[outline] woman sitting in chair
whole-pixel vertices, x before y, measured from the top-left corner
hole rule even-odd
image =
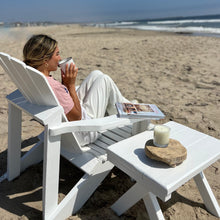
[[[23,52],[24,62],[43,73],[46,77],[60,104],[63,108],[67,118],[70,121],[89,119],[104,117],[107,111],[108,115],[116,114],[115,102],[128,102],[127,98],[124,98],[116,85],[110,77],[97,70],[90,73],[77,90],[75,86],[78,69],[75,64],[71,64],[69,68],[66,64],[65,73],[61,70],[62,83],[55,80],[50,74],[51,71],[56,71],[60,60],[61,60],[57,41],[46,35],[33,35],[27,42],[24,47]],[[80,138],[80,143],[83,145],[93,142],[97,138],[97,134],[93,132],[87,132],[86,136],[84,131],[84,136]]]

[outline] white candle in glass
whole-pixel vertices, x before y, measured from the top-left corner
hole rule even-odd
[[[170,132],[170,128],[168,126],[164,125],[156,125],[154,129],[154,139],[153,141],[155,146],[162,147],[167,147],[169,143]]]

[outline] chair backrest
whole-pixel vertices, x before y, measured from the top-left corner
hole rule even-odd
[[[48,85],[47,81],[45,77],[42,73],[35,69],[26,65],[26,64],[19,60],[15,58],[11,57],[7,54],[3,53],[0,53],[0,58],[1,58],[3,62],[1,62],[2,65],[4,69],[8,74],[17,87],[26,99],[30,102],[34,104],[40,105],[55,106],[59,105],[58,101],[54,95],[52,89]]]
[[[23,62],[5,53],[0,52],[0,63],[4,70],[10,77],[24,97],[31,103],[39,105],[54,106],[60,105],[45,76],[39,71],[27,65]],[[62,146],[66,146],[66,150],[70,151],[74,151],[78,153],[83,151],[73,133],[70,134],[66,134],[62,136]],[[64,113],[63,112],[62,119],[64,121],[68,121]]]

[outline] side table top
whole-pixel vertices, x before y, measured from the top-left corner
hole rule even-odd
[[[165,124],[171,128],[170,138],[178,140],[187,150],[187,158],[183,163],[173,168],[163,163],[151,159],[146,156],[144,149],[146,142],[153,138],[153,131],[146,131],[110,146],[107,150],[108,160],[144,186],[146,187],[157,196],[166,201],[171,193],[181,186],[183,184],[208,167],[213,163],[220,159],[220,140],[180,124],[172,121]]]

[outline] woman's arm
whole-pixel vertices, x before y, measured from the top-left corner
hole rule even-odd
[[[72,97],[74,104],[73,108],[71,109],[69,113],[66,114],[68,120],[70,121],[81,120],[82,115],[81,112],[81,107],[80,102],[77,95],[75,88],[75,84],[78,71],[78,68],[75,67],[75,64],[71,64],[68,70],[68,65],[66,65],[65,73],[61,72],[62,79],[62,83],[66,86],[69,91],[71,97]]]

